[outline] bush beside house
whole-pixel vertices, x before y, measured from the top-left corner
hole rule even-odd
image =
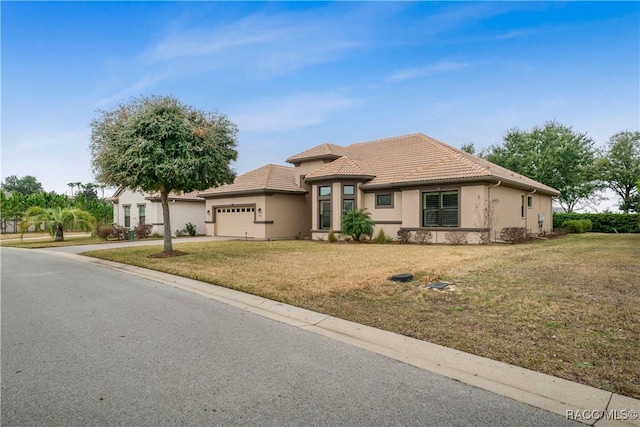
[[[606,233],[635,233],[640,232],[640,214],[627,214],[605,213],[554,213],[553,218],[553,225],[554,229],[565,228],[564,224],[569,221],[574,221],[587,220],[591,222],[591,230],[587,231]]]

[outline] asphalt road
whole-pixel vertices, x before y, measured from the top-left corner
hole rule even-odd
[[[294,328],[194,294],[114,270],[30,250],[1,248],[1,426],[157,426],[178,425],[217,426],[235,425],[288,426],[343,425],[350,426],[511,426],[516,425],[577,426],[564,418],[325,337]]]

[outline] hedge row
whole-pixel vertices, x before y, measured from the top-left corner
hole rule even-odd
[[[587,220],[591,221],[592,227],[591,231],[595,232],[612,233],[635,233],[640,232],[640,214],[626,214],[604,213],[554,213],[553,218],[553,225],[554,229],[561,229],[566,221]]]

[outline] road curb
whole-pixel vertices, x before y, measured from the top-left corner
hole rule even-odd
[[[640,410],[640,400],[627,397],[589,386],[427,342],[341,319],[242,292],[195,280],[134,266],[68,253],[49,251],[43,249],[38,251],[122,271],[178,288],[237,307],[262,316],[380,354],[398,361],[409,364],[547,411],[596,427],[640,426],[640,420],[637,415]]]

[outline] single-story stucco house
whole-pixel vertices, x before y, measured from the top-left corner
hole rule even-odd
[[[164,234],[164,224],[161,197],[159,193],[151,194],[129,190],[121,187],[108,199],[113,205],[113,217],[114,223],[120,226],[133,229],[140,224],[152,224],[151,233]],[[196,225],[196,234],[205,234],[205,200],[197,195],[197,191],[183,194],[169,193],[169,207],[172,235],[176,235],[176,230],[184,230],[186,222]]]
[[[534,235],[552,232],[552,198],[560,194],[557,190],[421,134],[421,133],[354,144],[345,147],[326,143],[289,157],[286,161],[294,166],[267,165],[237,177],[232,183],[198,193],[206,202],[206,235],[245,237],[265,239],[286,238],[304,238],[323,239],[332,231],[339,235],[343,211],[352,207],[368,209],[375,224],[374,235],[381,229],[394,239],[399,230],[415,231],[429,231],[432,243],[445,243],[462,236],[468,243],[478,243],[488,240],[500,240],[500,230],[512,227],[524,228]]]

